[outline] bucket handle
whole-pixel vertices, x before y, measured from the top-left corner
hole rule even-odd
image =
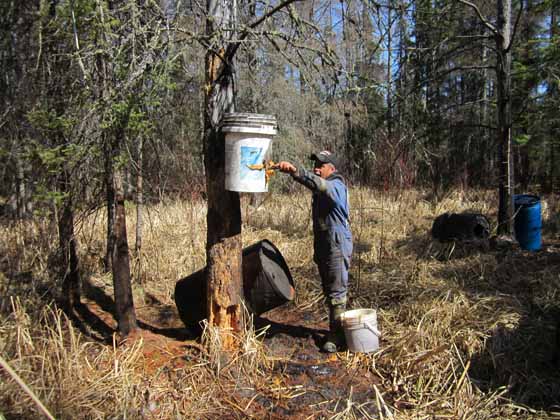
[[[379,330],[373,325],[366,321],[364,321],[364,326],[372,332],[378,337],[381,337],[381,334]]]

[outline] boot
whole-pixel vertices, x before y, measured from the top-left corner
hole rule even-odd
[[[326,338],[326,340],[322,347],[323,352],[333,353],[342,349],[345,345],[345,339],[344,332],[342,327],[341,318],[342,313],[346,310],[346,303],[338,303],[336,304],[329,304],[329,332]]]

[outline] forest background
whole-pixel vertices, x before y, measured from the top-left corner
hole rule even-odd
[[[344,172],[354,184],[388,188],[429,187],[436,196],[454,186],[493,187],[498,186],[497,95],[496,66],[499,57],[494,35],[484,23],[496,23],[496,3],[469,4],[460,1],[368,2],[297,1],[249,32],[240,45],[236,69],[236,111],[272,114],[277,118],[280,130],[274,141],[274,157],[304,163],[310,149],[333,149],[342,159]],[[113,141],[112,159],[119,161],[126,197],[132,199],[141,174],[144,199],[151,202],[174,196],[188,197],[205,191],[203,157],[204,57],[211,44],[205,31],[206,6],[193,1],[132,2],[54,1],[30,2],[2,1],[1,93],[2,97],[0,149],[3,207],[22,217],[35,211],[48,211],[71,191],[74,204],[84,209],[101,205],[106,169],[107,144]],[[557,1],[526,1],[510,3],[511,23],[511,134],[518,192],[555,189],[557,180],[559,51]],[[264,3],[238,2],[239,30],[267,7]],[[290,183],[275,182],[273,188],[290,189]]]

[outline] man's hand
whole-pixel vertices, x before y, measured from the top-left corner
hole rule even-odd
[[[297,168],[294,165],[289,162],[283,161],[282,161],[277,164],[279,170],[284,173],[294,174],[297,172]]]

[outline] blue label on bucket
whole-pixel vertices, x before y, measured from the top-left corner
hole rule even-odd
[[[260,147],[242,146],[240,148],[240,172],[239,174],[241,182],[246,181],[250,182],[253,181],[259,181],[264,180],[264,170],[254,170],[250,169],[250,165],[256,165],[263,164],[264,160],[264,148]]]

